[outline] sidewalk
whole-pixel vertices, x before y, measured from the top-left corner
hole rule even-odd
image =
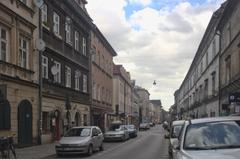
[[[17,158],[20,159],[39,159],[52,155],[56,154],[55,153],[55,144],[57,143],[53,143],[49,144],[46,144],[40,145],[24,148],[17,148],[16,150]]]

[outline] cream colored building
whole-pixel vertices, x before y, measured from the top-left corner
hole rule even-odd
[[[219,116],[219,63],[220,41],[220,36],[217,29],[218,24],[225,6],[226,5],[222,5],[218,10],[214,12],[210,21],[207,27],[204,35],[199,45],[198,49],[190,67],[187,74],[180,87],[175,95],[176,100],[175,100],[177,107],[177,112],[178,118],[185,118],[189,117],[196,118],[208,117]]]
[[[131,122],[131,118],[130,114],[132,114],[131,110],[132,100],[132,90],[130,73],[126,71],[124,67],[121,65],[114,65],[113,68],[113,109],[115,114],[114,116],[116,117],[115,120],[121,120],[126,123],[126,124]]]
[[[18,145],[27,146],[38,143],[39,135],[38,131],[39,117],[39,106],[38,65],[39,67],[38,59],[39,53],[36,51],[35,42],[38,37],[39,29],[38,30],[39,18],[38,9],[32,0],[27,0],[23,1],[19,0],[1,0],[0,5],[0,70],[0,136],[4,136],[16,134],[15,140]]]

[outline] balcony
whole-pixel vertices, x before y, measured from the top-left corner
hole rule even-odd
[[[21,67],[4,61],[0,61],[0,74],[1,74],[15,78],[31,82],[35,79],[33,79],[34,71],[27,69]]]

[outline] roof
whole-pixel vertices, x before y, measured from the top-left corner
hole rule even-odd
[[[210,122],[214,122],[229,121],[236,120],[240,120],[240,116],[227,116],[225,117],[219,117],[207,118],[195,119],[191,119],[191,124],[208,123]]]
[[[173,121],[172,126],[181,125],[183,125],[185,122],[185,120],[175,120],[177,121]]]

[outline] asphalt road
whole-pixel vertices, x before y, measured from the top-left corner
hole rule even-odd
[[[83,155],[79,156],[69,156],[61,157],[61,159],[74,159],[78,158],[99,159],[168,159],[168,142],[164,137],[165,132],[164,131],[159,124],[156,126],[147,131],[143,131],[139,132],[138,137],[124,142],[108,143],[104,143],[105,150],[102,152],[96,152],[91,156],[90,157]],[[57,157],[55,156],[51,156],[46,159],[57,159]]]

